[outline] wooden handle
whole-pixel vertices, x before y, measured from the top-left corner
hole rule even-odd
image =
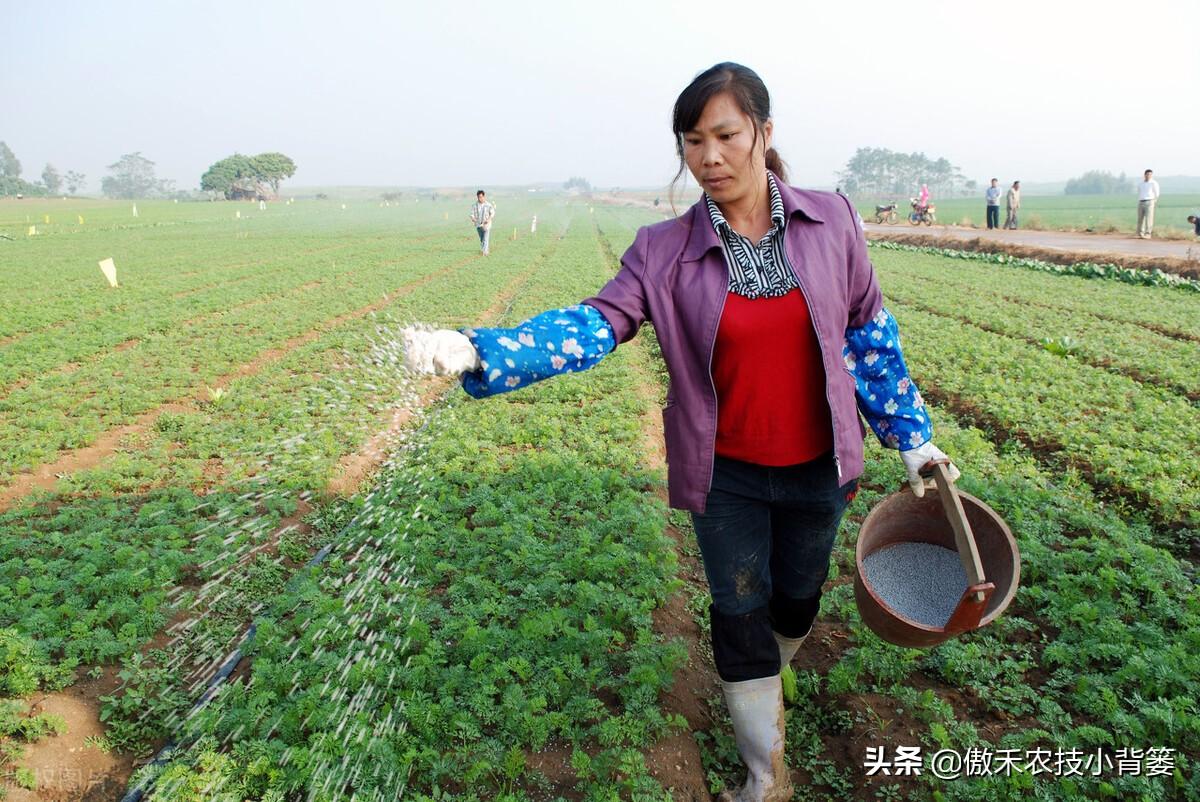
[[[975,539],[956,488],[950,479],[947,468],[950,460],[931,460],[919,470],[922,475],[932,474],[936,482],[940,499],[947,517],[954,531],[957,549],[968,580],[968,586],[972,587],[982,585],[987,581],[984,572]],[[976,591],[975,599],[980,602],[984,601],[986,595],[981,591]]]

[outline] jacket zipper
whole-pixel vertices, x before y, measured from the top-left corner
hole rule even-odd
[[[715,467],[715,444],[718,422],[718,408],[719,401],[711,371],[719,325],[728,296],[727,283],[726,290],[722,293],[720,306],[710,343],[708,363],[708,375],[712,392],[714,411],[713,435],[710,444],[710,451],[713,457],[708,461],[710,466],[708,479],[706,483],[711,490],[712,478]]]
[[[813,327],[821,353],[823,367],[825,355],[816,311],[810,300],[803,283],[790,257],[788,257],[788,265],[791,270],[808,308]],[[839,481],[842,476],[839,454],[835,407],[829,396],[830,384],[827,367],[826,370],[826,400],[830,410],[833,445],[833,459]]]

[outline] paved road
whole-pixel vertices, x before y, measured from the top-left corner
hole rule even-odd
[[[977,238],[1033,247],[1077,252],[1110,253],[1148,257],[1170,257],[1200,260],[1200,239],[1186,240],[1141,240],[1130,235],[1026,230],[997,230],[975,229],[939,225],[914,227],[905,223],[893,226],[868,223],[866,225],[867,232],[885,232],[969,240]]]

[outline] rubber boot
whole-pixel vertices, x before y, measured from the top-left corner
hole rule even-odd
[[[785,762],[784,747],[784,711],[780,675],[738,682],[721,682],[729,712],[732,720],[737,748],[747,769],[747,778],[744,785],[732,792],[726,791],[719,796],[719,802],[786,802],[792,798],[793,789]]]
[[[804,635],[798,638],[787,638],[781,635],[777,632],[773,632],[776,641],[780,652],[780,664],[781,670],[789,665],[801,645],[811,633],[813,627],[811,624],[808,632]]]

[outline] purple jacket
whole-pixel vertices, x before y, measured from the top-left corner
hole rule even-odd
[[[598,294],[582,302],[599,310],[611,325],[618,344],[632,339],[644,321],[652,321],[671,378],[663,419],[668,465],[669,502],[672,507],[703,512],[711,483],[717,424],[717,398],[710,372],[713,350],[728,288],[728,268],[715,230],[702,200],[678,218],[642,228],[622,258],[620,271]],[[842,357],[847,329],[867,325],[882,307],[882,298],[855,210],[844,196],[834,193],[799,190],[777,181],[788,220],[785,232],[785,247],[810,311],[820,345],[826,376],[826,392],[833,424],[834,457],[842,484],[860,476],[864,466],[863,439],[866,431],[858,415],[855,380]]]

